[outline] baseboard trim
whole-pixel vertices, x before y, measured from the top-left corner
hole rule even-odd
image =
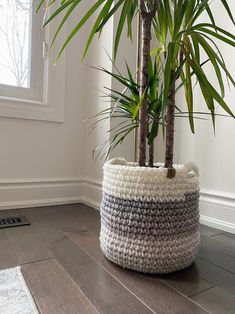
[[[95,201],[91,199],[83,197],[81,200],[82,204],[83,202],[84,204],[89,206],[99,211],[100,211],[100,202]]]
[[[35,207],[76,203],[81,202],[82,196],[83,181],[79,178],[63,178],[59,179],[50,178],[45,180],[36,179],[24,180],[9,180],[5,182],[0,181],[0,210],[9,209]]]
[[[83,202],[82,198],[70,197],[65,197],[63,198],[57,198],[34,200],[29,200],[10,202],[1,202],[0,205],[0,212],[1,210],[14,209],[40,207],[51,206],[55,205],[74,204],[79,203],[83,203]]]
[[[229,207],[235,209],[235,194],[231,193],[221,192],[222,191],[217,191],[202,189],[202,190],[200,193],[201,199],[207,202],[215,205],[219,205]]]
[[[88,205],[98,210],[100,209],[100,207],[102,196],[102,184],[100,181],[96,181],[91,179],[85,179],[83,182],[83,202]]]
[[[200,200],[200,209],[201,223],[209,226],[217,228],[221,230],[235,234],[235,195],[233,194],[225,193],[217,191],[206,190],[202,190]]]
[[[235,234],[235,227],[234,223],[229,223],[229,222],[218,219],[217,219],[210,217],[202,215],[200,215],[200,222],[201,224],[209,226],[214,228]]]

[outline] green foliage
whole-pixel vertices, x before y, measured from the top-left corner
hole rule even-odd
[[[102,67],[94,68],[110,76],[121,85],[122,89],[121,91],[104,87],[105,91],[102,97],[106,99],[110,103],[108,107],[93,117],[96,120],[92,127],[92,132],[96,127],[97,125],[111,118],[120,121],[117,125],[108,131],[111,135],[109,140],[99,147],[101,153],[104,148],[107,155],[119,144],[123,142],[127,135],[139,126],[139,109],[143,100],[143,94],[140,98],[140,88],[131,72],[131,70],[126,62],[126,75],[121,74],[117,68],[117,73],[111,72]],[[155,57],[152,61],[150,58],[149,67],[149,82],[147,90],[145,92],[147,95],[149,107],[148,108],[148,126],[149,130],[148,139],[148,144],[151,144],[157,136],[159,127],[162,123],[161,118],[161,102],[159,97],[162,93],[162,89],[160,85],[160,77],[162,74],[162,67],[157,62]],[[106,151],[107,145],[109,145]]]
[[[215,115],[216,104],[223,108],[228,115],[234,118],[234,114],[224,99],[225,93],[224,76],[234,88],[235,82],[224,60],[222,52],[219,47],[218,42],[235,47],[235,38],[234,34],[220,27],[213,14],[213,1],[209,0],[157,0],[158,4],[157,12],[153,22],[153,31],[159,46],[153,52],[149,64],[149,83],[146,91],[149,105],[148,118],[149,128],[148,141],[149,145],[158,134],[159,124],[161,124],[164,132],[167,111],[169,91],[173,83],[177,82],[177,92],[180,88],[184,89],[187,106],[187,112],[176,111],[176,116],[188,116],[191,132],[195,132],[194,120],[195,122],[193,87],[196,83],[200,89],[205,101],[206,106],[212,118],[213,125],[215,125]],[[127,36],[132,40],[132,26],[135,16],[138,12],[139,5],[138,0],[98,0],[92,2],[87,11],[66,39],[58,55],[58,59],[69,43],[91,17],[95,17],[93,25],[84,50],[85,57],[95,35],[99,35],[107,24],[111,17],[119,12],[119,20],[115,36],[114,51],[114,61],[117,55],[119,43],[126,23],[128,31]],[[111,141],[110,149],[114,148],[117,144],[122,142],[126,135],[139,125],[139,111],[144,95],[139,96],[139,87],[133,78],[127,65],[127,77],[120,74],[111,73],[104,69],[100,69],[120,82],[123,86],[124,92],[109,90],[107,95],[115,104],[97,116],[103,119],[112,117],[126,118],[126,122],[114,131],[114,135]],[[57,17],[62,18],[52,42],[53,45],[61,29],[71,16],[73,10],[79,10],[81,5],[86,0],[35,0],[37,12],[43,5],[46,9],[45,26]],[[210,65],[215,72],[219,88],[218,92],[204,70],[204,64]],[[232,12],[226,0],[216,0],[222,5],[229,21],[235,26],[235,22]],[[146,7],[151,4],[152,0],[146,0]],[[47,12],[50,7],[50,12],[47,17]],[[200,115],[205,113],[196,113]]]
[[[127,23],[128,29],[127,36],[132,40],[132,22],[138,10],[138,0],[97,0],[99,1],[94,1],[83,17],[73,29],[64,43],[58,54],[57,61],[58,60],[69,43],[90,18],[97,15],[85,47],[83,58],[84,59],[95,35],[100,34],[105,26],[113,15],[120,11],[120,17],[115,37],[114,52],[114,59],[116,59],[118,49],[120,40],[124,27],[125,23]],[[62,16],[61,21],[55,33],[52,43],[53,44],[61,29],[71,16],[71,14],[75,9],[79,11],[80,5],[86,1],[84,0],[34,0],[37,13],[42,7],[46,7],[44,27],[56,18]],[[46,16],[48,12],[49,17]]]
[[[235,82],[226,65],[217,43],[219,41],[230,46],[235,47],[235,36],[231,33],[223,29],[218,26],[213,14],[213,3],[209,0],[180,0],[176,1],[168,0],[159,0],[158,11],[157,15],[154,20],[153,26],[155,35],[162,50],[164,50],[166,58],[165,64],[164,85],[162,108],[163,120],[165,117],[169,91],[174,80],[180,79],[182,83],[179,85],[185,89],[185,98],[187,103],[189,120],[190,126],[193,133],[195,132],[194,123],[193,81],[197,82],[210,112],[214,125],[215,117],[215,104],[220,105],[230,116],[234,118],[234,114],[224,100],[225,91],[223,75],[227,76],[227,80],[235,87]],[[210,64],[216,75],[220,89],[219,92],[214,88],[203,68],[201,61],[205,53],[208,59],[206,63]],[[235,25],[235,22],[230,8],[226,0],[221,1],[229,20]],[[207,23],[199,22],[202,16],[207,19]],[[172,73],[178,74],[172,77]]]

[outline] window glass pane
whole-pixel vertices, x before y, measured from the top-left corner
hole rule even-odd
[[[31,24],[31,6],[32,8],[31,0],[0,0],[0,84],[29,88],[30,86],[30,57],[31,48],[30,50]]]

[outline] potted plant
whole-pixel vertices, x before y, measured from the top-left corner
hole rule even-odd
[[[220,106],[234,119],[234,115],[224,100],[225,89],[222,72],[227,76],[228,81],[235,85],[234,81],[226,66],[222,54],[217,45],[217,40],[235,47],[235,36],[218,25],[214,18],[212,2],[208,0],[98,0],[93,3],[83,18],[78,23],[67,39],[58,55],[58,59],[69,42],[92,15],[98,12],[94,25],[89,36],[85,50],[85,55],[94,36],[101,32],[110,18],[120,11],[120,18],[116,33],[114,48],[114,59],[116,58],[118,46],[125,22],[127,22],[129,37],[135,14],[139,13],[141,18],[141,44],[139,72],[141,78],[135,87],[129,76],[128,87],[133,86],[139,91],[138,101],[134,102],[134,110],[128,113],[128,118],[132,115],[135,125],[139,125],[139,150],[138,163],[128,162],[120,158],[108,161],[104,166],[103,195],[101,210],[101,248],[108,259],[126,268],[153,273],[165,273],[185,268],[194,261],[199,243],[199,184],[197,167],[192,164],[173,165],[174,137],[174,122],[176,114],[181,111],[175,102],[176,93],[180,88],[184,89],[191,132],[195,133],[194,120],[194,103],[193,84],[197,84],[204,98],[206,106],[212,118],[212,122],[215,127],[215,106]],[[45,21],[45,26],[58,15],[65,13],[54,39],[73,11],[79,7],[81,0],[63,0],[51,15]],[[159,125],[161,124],[166,143],[164,164],[153,164],[153,144]],[[150,102],[150,95],[154,88],[150,92],[151,78],[151,58],[154,58],[162,73],[157,84],[153,109]],[[213,86],[206,74],[203,65],[208,62],[213,68],[216,74],[220,91]],[[220,0],[230,20],[235,24],[230,8],[226,0]],[[153,34],[157,40],[158,44],[151,57],[150,42]],[[150,160],[147,164],[147,145],[149,145]],[[56,1],[49,1],[47,6],[52,7]],[[38,9],[47,1],[40,0]],[[201,23],[201,16],[206,21]]]

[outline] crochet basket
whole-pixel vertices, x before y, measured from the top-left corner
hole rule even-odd
[[[125,268],[148,273],[166,273],[176,271],[187,267],[194,261],[200,240],[199,227],[199,183],[197,167],[192,163],[185,165],[175,165],[176,175],[173,179],[167,178],[167,170],[161,164],[154,168],[140,167],[136,164],[127,162],[123,159],[118,158],[109,161],[104,165],[103,196],[101,211],[101,225],[100,242],[103,253],[109,260]]]

